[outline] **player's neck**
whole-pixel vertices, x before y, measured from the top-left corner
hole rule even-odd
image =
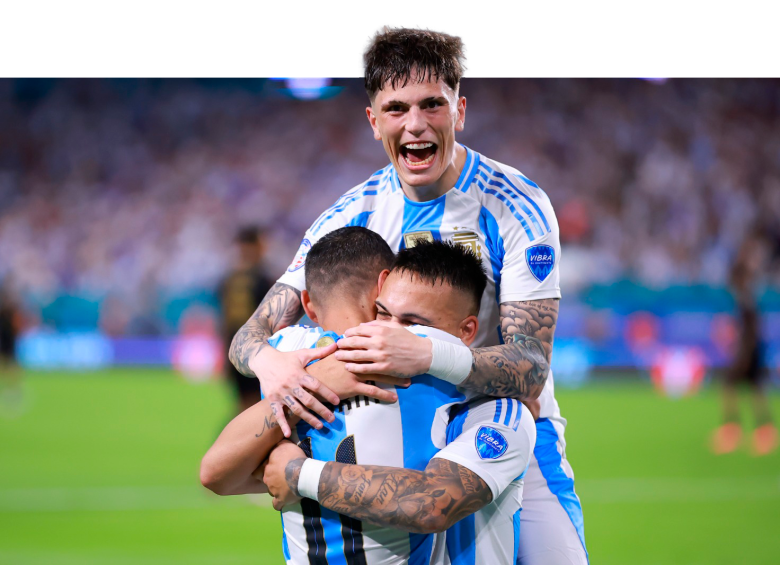
[[[325,316],[321,316],[320,320],[322,328],[327,331],[331,331],[339,335],[341,335],[348,329],[373,320],[375,319],[375,311],[371,308],[361,308],[359,304],[352,306],[334,309]]]
[[[453,188],[457,182],[465,165],[467,154],[467,150],[461,144],[456,144],[453,158],[442,176],[434,183],[430,185],[424,186],[413,187],[406,184],[401,180],[401,184],[405,195],[411,200],[417,202],[427,202],[435,199],[443,195]]]

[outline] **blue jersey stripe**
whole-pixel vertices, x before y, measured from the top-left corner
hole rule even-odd
[[[574,481],[566,475],[561,465],[562,459],[557,447],[557,433],[552,423],[546,418],[541,418],[536,421],[537,433],[537,438],[543,437],[543,444],[537,442],[534,448],[534,455],[538,462],[540,470],[547,483],[549,489],[556,496],[572,522],[577,532],[578,536],[587,555],[584,537],[584,523],[582,509],[579,499],[574,490]],[[549,441],[554,436],[556,441]]]
[[[353,196],[363,189],[368,182],[372,182],[375,180],[381,180],[381,177],[387,172],[386,169],[381,169],[373,174],[366,182],[351,189],[339,197],[334,204],[323,212],[312,225],[313,226],[317,225],[330,211],[339,206],[347,199]]]
[[[446,194],[431,201],[425,202],[414,202],[405,197],[405,201],[403,215],[402,234],[406,234],[418,231],[430,231],[435,240],[441,240],[441,235],[440,230],[446,203]],[[401,245],[405,249],[405,242],[402,237]]]
[[[509,427],[513,414],[516,408],[516,401],[512,399],[507,399],[507,409],[503,424],[508,427]]]
[[[369,180],[341,196],[334,205],[329,208],[316,220],[311,229],[313,236],[323,227],[324,223],[340,212],[346,209],[350,204],[367,196],[374,196],[386,188],[386,182],[389,176],[389,172],[388,168],[393,169],[389,166],[374,174]],[[375,177],[378,173],[382,173],[379,178]]]
[[[494,423],[498,423],[500,421],[500,417],[503,405],[503,399],[500,398],[495,401],[496,405],[496,408],[494,416]]]
[[[447,548],[452,565],[476,565],[476,536],[475,515],[472,514],[462,519],[447,530],[446,542]]]
[[[346,224],[345,223],[345,227],[349,226],[353,226],[366,227],[371,216],[375,211],[372,210],[359,213]]]
[[[542,236],[546,233],[540,224],[536,216],[518,197],[516,192],[511,190],[512,186],[511,183],[503,182],[499,180],[495,180],[488,175],[484,170],[480,170],[478,174],[484,181],[488,185],[495,186],[501,189],[511,200],[515,202],[522,212],[527,216],[538,231],[540,236]],[[483,163],[479,166],[487,168]]]
[[[514,555],[518,565],[519,565],[518,553],[519,547],[519,539],[521,522],[520,521],[520,515],[522,508],[516,511],[513,516],[513,548],[514,546],[513,555]]]
[[[546,228],[548,233],[552,230],[551,229],[542,211],[533,199],[532,199],[512,183],[508,176],[500,172],[495,171],[482,162],[481,165],[489,172],[498,178],[503,179],[521,196],[527,200],[535,208],[542,220]],[[537,185],[529,180],[529,183],[538,188]]]
[[[478,154],[467,147],[463,146],[467,153],[467,157],[460,175],[453,189],[463,192],[466,192],[471,184],[473,178],[476,173],[478,165],[480,161]]]
[[[505,195],[495,190],[484,185],[481,180],[476,179],[476,184],[485,194],[489,194],[494,196],[506,205],[524,229],[530,241],[534,241],[535,237],[524,218],[519,214],[512,203],[507,199]]]

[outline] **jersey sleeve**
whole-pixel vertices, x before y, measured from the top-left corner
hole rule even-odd
[[[511,182],[522,192],[523,196],[514,212],[506,208],[502,212],[499,229],[503,239],[504,255],[502,263],[499,302],[536,300],[547,298],[560,298],[560,272],[561,250],[558,223],[552,206],[548,198],[535,184],[532,186],[523,181],[523,177],[514,175]],[[518,215],[524,219],[524,223],[518,220]]]
[[[280,351],[287,352],[311,348],[317,341],[324,331],[322,328],[297,325],[293,325],[278,331],[268,341],[269,345]]]
[[[526,407],[516,399],[485,399],[468,405],[453,417],[447,429],[448,444],[434,456],[449,460],[470,470],[482,478],[491,490],[495,501],[511,482],[524,476],[529,464],[536,438],[536,427],[532,416]]]

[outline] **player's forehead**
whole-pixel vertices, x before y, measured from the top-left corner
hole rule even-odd
[[[414,313],[429,319],[447,314],[456,298],[456,291],[450,284],[439,281],[435,284],[421,279],[405,271],[392,271],[388,276],[381,290],[378,300],[394,315],[399,315],[407,313]]]
[[[415,71],[407,81],[401,80],[394,86],[388,81],[381,90],[376,93],[374,103],[380,107],[384,104],[393,101],[402,102],[411,105],[417,104],[422,101],[433,97],[438,98],[444,97],[450,100],[455,100],[457,96],[455,92],[444,80],[427,75],[421,82],[419,76]]]

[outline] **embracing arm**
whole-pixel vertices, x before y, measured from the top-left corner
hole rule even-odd
[[[490,395],[512,397],[524,400],[534,400],[540,395],[546,381],[550,366],[555,328],[557,321],[560,300],[551,298],[531,301],[515,302],[504,302],[500,306],[501,331],[505,343],[501,345],[474,349],[471,373],[461,386]]]
[[[237,370],[246,376],[257,376],[250,366],[250,361],[262,350],[268,345],[268,340],[275,332],[288,326],[300,319],[303,314],[300,296],[301,292],[289,285],[277,282],[268,292],[254,313],[236,334],[232,341],[229,352],[230,360]]]
[[[417,533],[431,533],[444,531],[459,520],[474,513],[492,501],[492,491],[481,478],[467,468],[443,458],[433,458],[424,471],[419,471],[393,467],[353,465],[329,462],[325,466],[320,478],[318,493],[320,505],[344,515],[385,527],[391,527]],[[288,462],[285,471],[286,484],[297,495],[298,478],[304,459],[299,458]]]

